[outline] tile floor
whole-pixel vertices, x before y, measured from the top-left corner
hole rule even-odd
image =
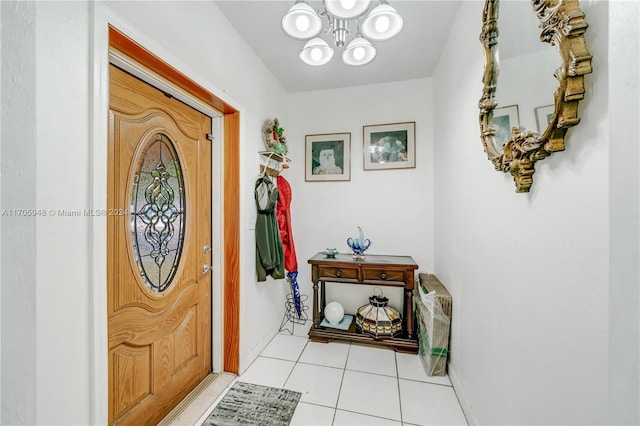
[[[286,331],[277,334],[261,354],[237,380],[268,386],[285,388],[300,391],[302,395],[291,423],[296,425],[468,425],[448,376],[431,378],[424,371],[418,355],[396,353],[389,349],[335,342],[327,343],[311,342],[306,338],[309,322],[306,327],[297,325],[293,335]]]

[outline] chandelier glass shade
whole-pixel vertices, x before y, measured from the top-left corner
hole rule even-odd
[[[344,63],[353,66],[365,65],[373,60],[376,56],[376,50],[369,40],[380,41],[387,40],[397,35],[403,29],[403,18],[384,0],[378,1],[376,6],[369,12],[371,0],[323,0],[324,9],[317,12],[307,4],[306,0],[297,0],[283,17],[281,23],[283,31],[290,37],[299,40],[308,40],[299,56],[301,60],[310,65],[316,66],[325,64],[331,60],[334,54],[333,48],[319,36],[323,28],[322,18],[326,18],[326,23],[325,35],[332,34],[335,46],[344,50],[341,56]],[[359,19],[363,17],[364,21],[360,24]],[[353,35],[351,41],[347,39]],[[351,28],[356,28],[355,33]]]
[[[334,52],[332,48],[328,45],[326,41],[319,37],[315,37],[307,42],[304,47],[299,56],[301,60],[310,65],[315,66],[324,65],[332,59]]]
[[[355,66],[364,65],[372,61],[376,55],[376,50],[368,40],[360,36],[356,36],[345,49],[342,54],[342,59],[345,64]]]
[[[305,2],[296,2],[283,17],[281,23],[282,27],[288,36],[295,39],[304,40],[317,36],[322,30],[322,23],[321,19],[315,11]]]
[[[403,19],[394,8],[387,4],[380,4],[372,10],[364,21],[361,27],[362,33],[368,38],[372,40],[379,41],[387,40],[396,36],[403,29]]]
[[[332,16],[339,19],[353,19],[363,15],[369,7],[370,0],[325,0],[324,5],[327,12]]]

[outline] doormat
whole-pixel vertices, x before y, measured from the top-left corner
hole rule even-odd
[[[301,395],[300,392],[241,382],[236,382],[213,410],[201,426],[215,426],[256,425],[289,425]]]

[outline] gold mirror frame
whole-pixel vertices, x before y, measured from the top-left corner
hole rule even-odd
[[[533,11],[537,15],[542,31],[539,39],[556,47],[562,59],[562,65],[553,73],[560,85],[554,92],[554,112],[546,130],[540,135],[530,132],[520,132],[518,128],[513,128],[509,139],[505,144],[501,154],[495,146],[495,130],[493,126],[493,112],[497,105],[495,98],[499,68],[497,43],[498,39],[498,18],[499,0],[485,0],[482,31],[480,37],[485,53],[484,85],[482,97],[479,102],[481,138],[485,151],[497,170],[513,175],[516,186],[516,192],[528,192],[533,182],[534,166],[535,162],[545,158],[554,152],[565,150],[565,134],[569,128],[579,123],[578,110],[578,101],[585,97],[584,75],[592,72],[591,57],[586,46],[584,35],[588,26],[584,19],[585,15],[580,9],[578,0],[531,0]]]

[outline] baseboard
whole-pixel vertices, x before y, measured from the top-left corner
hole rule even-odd
[[[274,326],[272,330],[270,330],[260,342],[243,360],[241,358],[239,375],[243,374],[259,356],[264,350],[279,331],[279,324]]]
[[[473,426],[478,425],[478,422],[468,401],[465,395],[463,387],[461,383],[457,374],[450,363],[447,368],[447,371],[456,395],[466,418],[468,425]]]

